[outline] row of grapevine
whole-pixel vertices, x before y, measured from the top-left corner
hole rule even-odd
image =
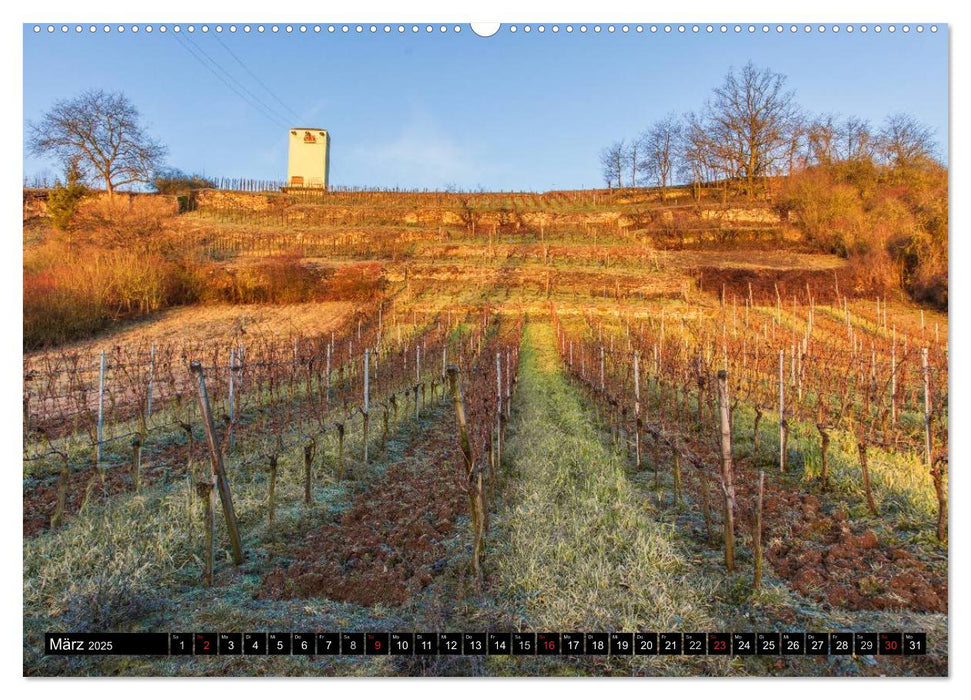
[[[453,365],[447,368],[455,409],[460,445],[463,457],[460,473],[463,487],[468,495],[471,525],[473,534],[472,571],[477,581],[481,580],[481,560],[484,549],[484,540],[489,528],[489,499],[493,495],[500,466],[506,426],[510,413],[513,392],[518,376],[519,347],[524,319],[520,316],[511,328],[497,319],[487,330],[484,343],[471,365],[463,374],[464,381],[460,381],[460,368]]]
[[[812,314],[805,335],[791,343],[789,333],[773,335],[766,321],[733,335],[722,317],[680,318],[674,328],[666,328],[663,316],[632,324],[616,318],[605,322],[589,315],[567,321],[553,308],[560,352],[570,371],[588,388],[608,422],[627,440],[640,466],[642,434],[670,447],[676,468],[684,460],[701,470],[717,461],[717,441],[712,440],[722,402],[726,403],[729,435],[750,427],[739,425],[739,406],[747,406],[752,417],[753,457],[759,454],[760,423],[768,413],[779,423],[778,466],[786,472],[791,433],[798,429],[806,440],[816,436],[821,456],[821,487],[827,488],[829,443],[838,430],[848,435],[856,444],[862,484],[869,510],[877,515],[869,474],[869,450],[876,445],[888,451],[920,454],[930,473],[938,501],[938,538],[946,537],[947,391],[946,348],[902,348],[894,338],[879,344],[875,338],[848,348],[826,337],[827,331],[812,328]],[[771,310],[752,309],[749,320],[769,314]],[[673,483],[678,491],[681,474],[676,472]],[[850,333],[864,333],[851,327]]]
[[[359,444],[352,463],[366,465],[372,414],[383,419],[381,442],[386,440],[392,425],[414,405],[415,415],[443,383],[445,365],[454,362],[467,367],[471,353],[478,350],[478,316],[447,313],[407,324],[383,325],[380,313],[371,321],[364,317],[329,336],[299,338],[291,347],[271,339],[223,348],[208,347],[208,357],[196,347],[165,354],[156,350],[154,372],[142,366],[122,363],[112,368],[114,380],[91,407],[83,386],[66,404],[65,413],[32,414],[33,429],[25,432],[25,465],[34,479],[44,479],[59,472],[58,507],[52,518],[55,524],[63,520],[63,494],[71,480],[89,472],[91,484],[104,483],[107,471],[131,471],[134,488],[139,488],[144,464],[169,464],[167,476],[200,458],[213,431],[221,454],[232,460],[233,470],[274,463],[276,456],[301,446],[310,449],[320,443],[319,461],[331,464],[339,479],[343,477],[352,435]],[[70,390],[78,362],[60,366],[70,379],[61,386]],[[324,442],[332,446],[329,456],[322,453]],[[206,408],[199,400],[204,386]],[[32,405],[42,405],[35,395]],[[129,359],[139,358],[134,349]]]

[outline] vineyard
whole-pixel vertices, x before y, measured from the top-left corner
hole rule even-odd
[[[796,512],[802,502],[805,522],[795,524],[793,534],[829,528],[827,544],[849,544],[840,562],[804,555],[807,545],[802,541],[782,543],[767,553],[772,563],[802,593],[838,604],[853,600],[862,607],[893,608],[902,602],[934,611],[946,611],[946,582],[915,559],[897,554],[867,576],[876,596],[861,596],[853,586],[870,564],[852,560],[853,548],[874,547],[877,539],[871,530],[855,536],[837,521],[821,514],[819,497],[804,493],[810,484],[821,494],[838,493],[879,521],[882,510],[923,522],[927,530],[914,535],[947,541],[947,348],[908,320],[888,320],[878,301],[869,317],[860,305],[815,307],[811,297],[805,306],[766,308],[724,303],[711,314],[665,323],[666,318],[597,320],[585,315],[564,320],[554,311],[559,351],[571,374],[582,383],[616,440],[624,444],[638,470],[651,463],[655,488],[661,488],[660,464],[669,465],[670,498],[681,501],[688,483],[702,509],[707,540],[715,542],[715,529],[721,530],[726,569],[734,569],[735,517],[748,521],[742,535],[753,539],[756,589],[760,584],[764,470],[799,474],[799,484],[784,483],[779,495]]]
[[[189,306],[170,316],[129,321],[84,341],[24,353],[23,447],[25,667],[26,674],[627,675],[940,675],[947,672],[948,317],[875,286],[837,259],[790,248],[779,216],[736,202],[657,201],[656,193],[620,190],[608,193],[261,192],[266,183],[224,183],[167,226],[174,237],[222,270],[240,270],[282,253],[326,275],[363,269],[369,295],[300,305],[299,324],[282,319],[258,328],[242,321],[246,305],[220,307],[189,333],[177,329],[209,311]],[[468,631],[927,630],[927,657],[342,657],[207,660],[44,657],[37,640],[51,628],[79,631],[238,630]]]

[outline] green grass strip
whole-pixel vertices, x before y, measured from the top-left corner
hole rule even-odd
[[[524,330],[515,417],[509,433],[505,456],[507,508],[502,512],[500,544],[493,563],[512,600],[532,626],[558,630],[660,630],[715,629],[704,608],[707,584],[691,580],[689,569],[673,541],[673,534],[654,519],[650,506],[627,478],[625,455],[608,447],[580,390],[569,382],[555,348],[551,325],[531,323]]]

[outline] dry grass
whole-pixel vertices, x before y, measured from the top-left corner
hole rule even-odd
[[[349,302],[310,302],[284,305],[222,305],[181,307],[162,311],[148,318],[128,323],[124,327],[95,338],[63,346],[58,352],[68,351],[91,355],[107,345],[141,345],[152,342],[159,343],[189,344],[196,342],[218,343],[236,337],[241,330],[252,337],[285,337],[293,335],[310,335],[326,332],[339,326],[353,311],[354,305]],[[37,357],[43,353],[33,353],[27,357]]]
[[[551,327],[530,324],[525,331],[517,400],[517,429],[508,442],[508,460],[514,467],[509,509],[503,520],[503,543],[498,548],[496,566],[512,600],[522,607],[531,627],[567,630],[713,629],[717,627],[705,612],[705,583],[685,580],[686,561],[627,479],[625,455],[606,448],[578,389],[569,384],[555,352]]]

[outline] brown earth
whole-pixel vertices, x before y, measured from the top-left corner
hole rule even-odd
[[[805,596],[848,610],[884,610],[905,609],[917,612],[948,613],[948,581],[946,571],[934,569],[916,553],[905,547],[880,542],[875,532],[864,524],[850,521],[843,510],[834,508],[823,493],[806,493],[807,484],[767,472],[763,508],[763,538],[765,556],[776,574],[792,588]],[[736,537],[747,539],[754,528],[758,481],[757,471],[741,458],[735,462]],[[720,459],[713,446],[706,442],[691,439],[691,449],[705,464],[718,464]],[[721,514],[719,476],[708,470],[709,496],[713,517]],[[698,471],[691,468],[685,483],[695,504],[701,504],[702,494]],[[667,460],[667,454],[655,456]]]
[[[882,543],[874,532],[863,524],[850,522],[845,512],[839,509],[831,510],[816,495],[798,492],[787,480],[776,480],[767,475],[763,511],[763,539],[766,557],[776,573],[798,592],[808,597],[850,610],[881,610],[904,609],[920,612],[946,613],[948,605],[948,583],[946,573],[932,570],[928,564],[906,548]],[[737,532],[748,533],[752,531],[757,484],[755,471],[736,465],[736,496],[738,504],[747,504],[737,509]]]
[[[365,605],[384,604],[399,605],[424,588],[445,565],[446,551],[443,542],[453,532],[456,518],[466,510],[465,496],[457,474],[461,459],[451,423],[443,417],[409,444],[405,454],[390,466],[384,476],[358,498],[338,522],[328,523],[309,533],[294,553],[297,560],[287,568],[277,570],[265,578],[260,598],[296,598],[319,597]]]
[[[826,304],[837,301],[837,288],[841,297],[872,299],[876,297],[885,297],[891,290],[885,285],[875,282],[859,269],[847,264],[840,267],[817,269],[786,269],[763,267],[741,268],[737,267],[709,266],[696,268],[692,273],[702,289],[718,296],[724,291],[728,300],[733,296],[740,300],[748,298],[750,290],[755,304],[775,304],[777,300],[777,291],[783,303],[791,302],[794,295],[802,305],[806,303],[808,287],[815,303]]]
[[[103,469],[103,476],[94,466],[84,469],[71,471],[65,491],[65,507],[62,517],[65,522],[79,512],[90,489],[89,503],[102,502],[120,494],[133,491],[134,482],[131,464]],[[56,476],[23,488],[23,537],[28,538],[50,528],[51,519],[56,509],[61,476]],[[151,462],[143,458],[141,478],[141,488],[148,488],[165,478],[171,478],[184,472],[186,462],[185,455],[186,446],[169,447],[151,455]],[[172,469],[165,476],[170,464]],[[196,445],[196,449],[201,449],[202,445]]]

